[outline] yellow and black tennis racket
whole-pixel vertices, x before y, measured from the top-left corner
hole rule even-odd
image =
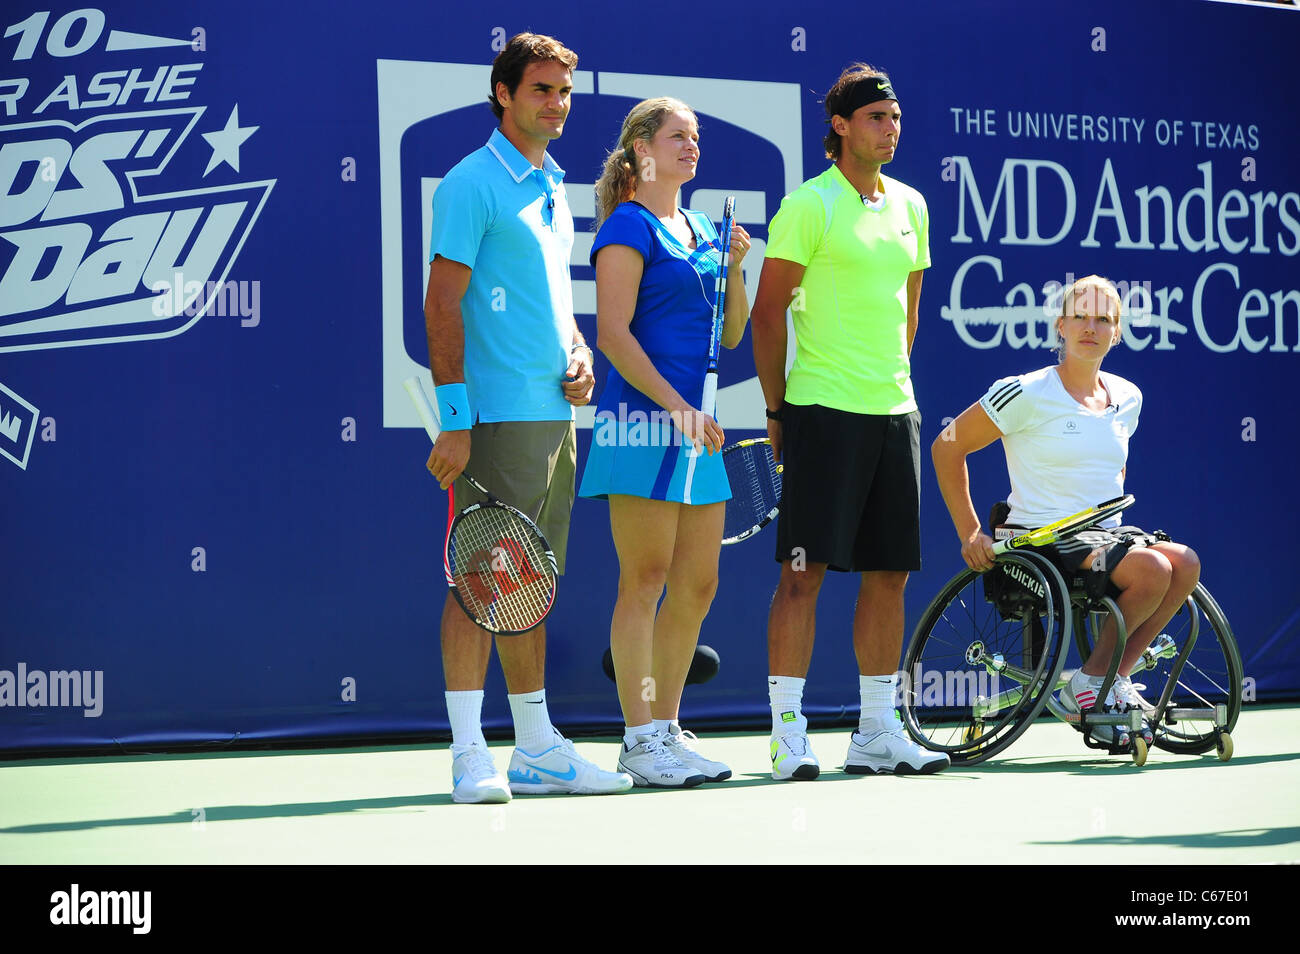
[[[996,542],[993,546],[994,555],[1000,555],[1012,549],[1050,544],[1096,524],[1130,507],[1135,501],[1134,495],[1123,495],[1067,517],[1038,529],[1030,530],[1009,539]]]

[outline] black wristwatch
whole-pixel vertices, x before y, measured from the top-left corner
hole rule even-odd
[[[781,410],[774,411],[770,409],[765,409],[767,419],[780,422],[781,420]]]

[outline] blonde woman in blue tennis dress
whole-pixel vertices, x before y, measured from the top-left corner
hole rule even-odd
[[[611,625],[611,647],[625,730],[619,765],[641,787],[688,787],[730,777],[728,766],[701,756],[678,722],[678,706],[701,626],[716,591],[725,502],[731,496],[720,453],[725,433],[716,421],[700,411],[722,244],[708,215],[677,207],[679,188],[694,177],[700,155],[698,125],[694,112],[679,100],[660,98],[638,103],[625,118],[617,148],[610,154],[596,187],[598,232],[591,251],[597,286],[598,347],[611,364],[598,407],[580,495],[609,500],[612,533],[620,564],[619,591]],[[748,317],[748,304],[738,268],[750,246],[748,232],[736,225],[731,238],[731,278],[721,342],[730,349],[740,343]]]

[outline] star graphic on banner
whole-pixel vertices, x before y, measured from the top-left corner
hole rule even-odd
[[[239,148],[260,126],[239,127],[238,107],[236,103],[224,128],[218,132],[204,133],[203,137],[214,150],[203,175],[205,177],[222,162],[228,163],[235,172],[239,172]]]

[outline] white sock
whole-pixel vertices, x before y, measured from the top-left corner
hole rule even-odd
[[[791,732],[807,733],[807,720],[801,711],[802,695],[806,679],[797,677],[770,675],[768,681],[773,723],[773,736],[785,735]]]
[[[892,674],[887,676],[873,675],[859,675],[861,709],[858,731],[859,735],[870,737],[884,731],[891,730],[897,723],[895,710],[897,683],[897,674]]]
[[[483,689],[474,691],[446,691],[445,696],[453,737],[453,745],[461,746],[478,745],[486,748],[487,744],[481,728],[481,713],[484,696]]]
[[[556,731],[550,721],[545,696],[545,690],[541,689],[531,693],[508,695],[515,729],[516,747],[532,755],[537,755],[554,745]]]
[[[642,735],[649,735],[656,734],[657,729],[653,721],[644,725],[634,726],[625,726],[624,738],[625,748],[629,751],[637,745],[640,744],[637,736]]]

